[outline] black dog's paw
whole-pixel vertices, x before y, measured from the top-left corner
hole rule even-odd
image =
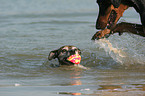
[[[99,31],[94,34],[91,40],[98,40],[103,38],[107,38],[111,35],[109,34],[112,34],[110,30],[111,29],[106,29]]]
[[[96,32],[92,37],[91,41],[92,40],[99,40],[100,39],[99,36],[100,35],[102,34],[100,32]]]

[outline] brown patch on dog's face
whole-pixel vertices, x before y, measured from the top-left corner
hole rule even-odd
[[[121,16],[123,16],[124,11],[128,8],[128,6],[123,4],[119,4],[121,5],[117,8],[115,8],[112,4],[108,5],[110,4],[106,2],[107,4],[106,5],[108,6],[104,6],[105,8],[100,7],[103,5],[99,4],[99,14],[96,24],[96,29],[105,29],[107,25],[108,29],[113,29],[116,25],[117,21],[119,20]]]
[[[59,64],[62,65],[73,65],[73,63],[67,60],[68,57],[72,55],[77,54],[81,55],[81,53],[80,49],[74,46],[64,46],[62,47],[57,50],[51,51],[48,57],[49,61],[50,60],[57,58],[58,58]]]

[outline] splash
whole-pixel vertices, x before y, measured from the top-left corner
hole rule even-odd
[[[14,85],[15,87],[22,86],[20,84],[16,83]]]
[[[125,58],[129,55],[125,54],[127,53],[125,52],[121,49],[120,49],[113,47],[113,45],[109,42],[111,41],[105,39],[101,39],[97,41],[94,41],[101,46],[100,47],[104,49],[107,54],[109,51],[109,55],[116,61],[122,64],[123,64],[123,58]]]
[[[145,65],[145,52],[144,47],[145,49],[144,43],[144,39],[142,38],[130,36],[131,37],[127,36],[126,37],[124,36],[125,37],[120,38],[122,37],[116,39],[116,37],[113,37],[109,39],[110,40],[104,39],[96,40],[95,43],[99,45],[99,48],[103,48],[107,54],[109,54],[113,60],[123,65],[128,66],[132,65],[136,65],[140,64]]]
[[[82,65],[78,64],[77,65],[76,64],[73,66],[83,69],[88,70],[91,69]]]

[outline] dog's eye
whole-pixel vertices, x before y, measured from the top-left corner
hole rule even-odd
[[[63,53],[67,51],[66,49],[63,49],[62,52]]]

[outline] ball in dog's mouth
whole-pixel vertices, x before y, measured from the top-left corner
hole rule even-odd
[[[75,64],[80,64],[81,60],[81,56],[79,54],[75,54],[70,56],[66,59],[69,61]]]

